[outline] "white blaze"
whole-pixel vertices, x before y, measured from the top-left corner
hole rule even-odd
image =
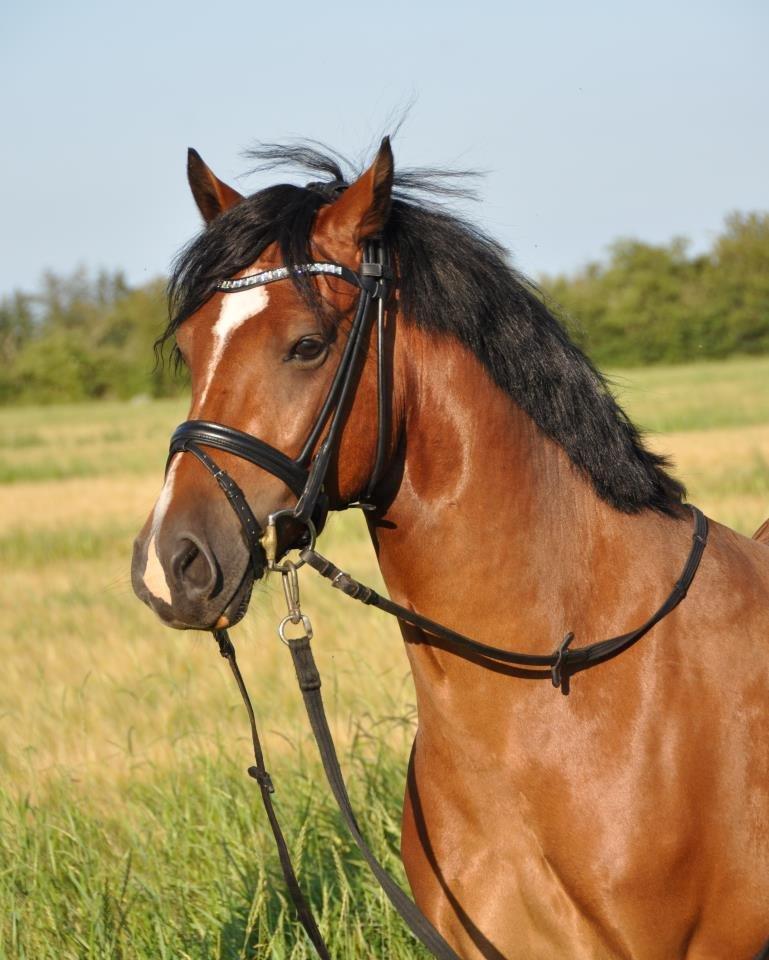
[[[146,587],[154,596],[171,604],[171,593],[164,569],[157,554],[156,537],[168,508],[172,495],[175,476],[180,457],[176,455],[169,470],[163,487],[154,508],[150,537],[148,542],[146,562],[143,578]]]
[[[219,316],[213,326],[214,344],[207,366],[205,382],[196,405],[199,409],[204,403],[226,346],[233,332],[249,319],[264,310],[268,304],[269,296],[266,287],[262,286],[223,295]]]
[[[226,346],[233,332],[249,319],[264,310],[268,303],[268,292],[264,286],[223,295],[219,316],[212,328],[214,343],[207,365],[204,384],[195,407],[201,409],[213,381]],[[174,480],[179,461],[178,455],[172,463],[154,509],[143,579],[146,587],[154,596],[170,604],[172,595],[165,571],[157,553],[157,536],[172,498]]]

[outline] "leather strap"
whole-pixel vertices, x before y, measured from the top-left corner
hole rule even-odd
[[[169,457],[188,448],[189,442],[217,448],[246,460],[266,470],[276,476],[287,485],[297,497],[301,495],[308,478],[308,471],[303,467],[272,446],[257,438],[234,428],[210,421],[190,420],[179,425],[174,432],[170,442]]]
[[[461,650],[489,661],[499,662],[522,668],[521,675],[531,679],[551,679],[554,686],[568,694],[570,676],[613,658],[634,644],[666,616],[684,599],[697,571],[707,542],[708,532],[708,520],[697,507],[690,505],[694,520],[691,548],[681,575],[660,607],[640,626],[627,633],[572,650],[570,645],[574,638],[572,632],[567,634],[552,654],[542,655],[516,652],[482,643],[450,629],[379,594],[372,588],[360,583],[313,549],[304,549],[299,556],[304,561],[345,594],[366,604],[374,606],[423,631],[448,642]]]
[[[439,960],[461,960],[458,956],[415,904],[392,878],[374,855],[362,834],[352,809],[325,712],[321,691],[321,679],[314,659],[308,635],[288,642],[308,718],[316,741],[326,777],[346,825],[363,857],[393,906],[415,936]]]
[[[214,630],[213,634],[219,646],[220,653],[228,662],[245,705],[250,725],[255,762],[254,766],[248,768],[248,773],[258,784],[262,801],[274,838],[284,879],[301,924],[317,952],[321,960],[331,960],[331,956],[319,930],[312,912],[298,882],[286,841],[278,820],[272,800],[274,785],[265,765],[252,705],[238,666],[234,647],[226,630]]]
[[[258,576],[264,565],[265,556],[261,541],[262,529],[238,484],[210,457],[191,440],[186,440],[179,450],[193,454],[210,472],[224,493],[237,516],[241,524],[249,550],[254,575]]]

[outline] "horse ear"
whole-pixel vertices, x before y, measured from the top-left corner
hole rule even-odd
[[[389,137],[385,137],[371,166],[333,203],[320,209],[317,215],[314,237],[318,246],[339,259],[349,258],[350,248],[357,249],[360,243],[381,233],[386,225],[390,211],[393,176],[393,157]]]
[[[187,171],[188,181],[195,201],[206,223],[210,223],[218,215],[243,201],[244,197],[235,190],[217,178],[194,149],[188,148]]]

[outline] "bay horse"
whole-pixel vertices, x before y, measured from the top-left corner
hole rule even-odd
[[[324,478],[323,495],[332,511],[368,499],[367,523],[391,598],[486,644],[548,655],[569,630],[574,648],[631,629],[659,607],[689,554],[693,516],[665,460],[648,450],[600,375],[494,241],[418,191],[436,182],[411,171],[396,176],[387,139],[369,168],[349,183],[335,160],[311,149],[267,150],[272,160],[303,160],[323,180],[303,186],[281,183],[246,198],[216,177],[193,150],[189,153],[188,182],[207,227],[180,255],[171,283],[172,318],[163,339],[171,339],[193,382],[190,418],[246,433],[294,463],[311,433],[311,459],[323,448],[323,408],[352,333],[362,259],[367,242],[382,242],[394,275],[381,329],[368,327],[354,393],[346,400]],[[769,548],[711,521],[707,548],[685,599],[623,654],[575,676],[565,697],[547,683],[527,682],[505,664],[483,665],[405,622],[402,629],[416,691],[418,718],[403,812],[402,855],[416,903],[461,957],[489,960],[750,960],[762,949],[769,926]],[[200,460],[173,453],[161,495],[135,543],[132,571],[135,591],[168,626],[203,630],[237,622],[267,561],[254,557],[237,517]],[[295,506],[299,491],[291,477],[262,469],[218,443],[216,459],[236,482],[257,522]],[[318,263],[342,265],[347,276],[300,268]],[[278,551],[292,547],[301,531],[287,524]],[[381,408],[382,382],[386,382],[386,418]]]

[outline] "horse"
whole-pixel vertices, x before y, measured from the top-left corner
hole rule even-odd
[[[347,180],[335,157],[307,147],[268,148],[268,160],[304,161],[320,180],[303,186],[283,182],[246,197],[217,178],[194,150],[189,152],[187,179],[206,226],[179,256],[170,284],[172,315],[164,334],[191,375],[191,419],[255,438],[287,463],[326,456],[323,495],[331,511],[365,501],[368,526],[388,592],[401,606],[504,649],[549,655],[567,631],[571,650],[630,629],[659,607],[689,554],[693,515],[666,459],[650,451],[601,376],[533,286],[512,268],[501,245],[426,193],[442,182],[414,171],[396,172],[387,138],[368,168]],[[418,721],[408,772],[402,823],[402,857],[415,902],[460,957],[476,960],[751,960],[769,935],[769,549],[711,520],[706,548],[685,597],[628,650],[572,677],[567,696],[506,663],[483,661],[403,620],[401,627],[416,693]],[[136,594],[170,627],[205,630],[237,622],[247,609],[252,583],[268,569],[200,458],[172,446],[164,487],[135,543],[131,574]],[[290,518],[279,530],[278,557],[300,542],[308,522],[291,523],[301,489],[290,476],[262,469],[219,440],[217,456],[260,526],[279,513]],[[354,330],[362,262],[372,242],[386,250],[392,281],[379,321],[365,330],[355,388],[340,407],[332,445],[325,403]],[[336,264],[345,274],[302,268]]]

